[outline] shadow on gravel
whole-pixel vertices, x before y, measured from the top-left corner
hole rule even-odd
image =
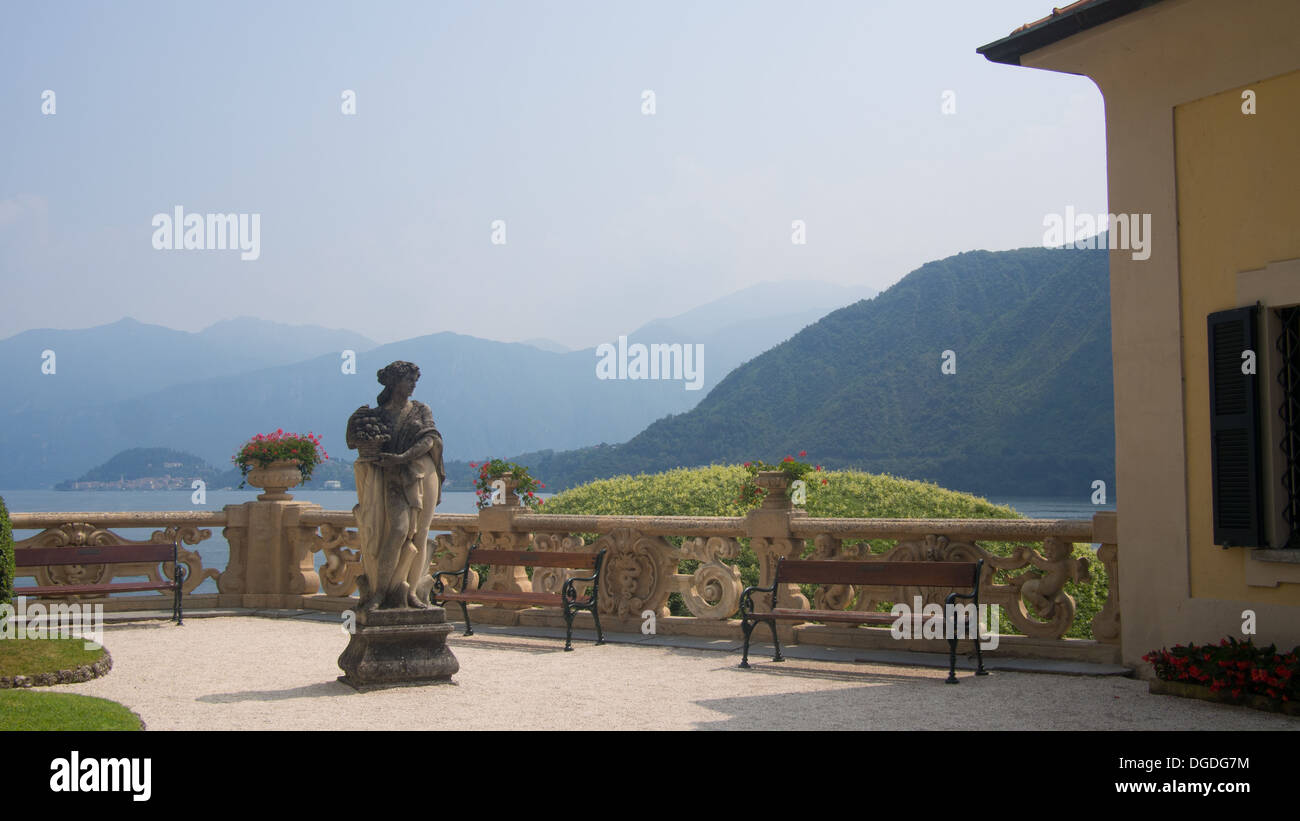
[[[324,697],[355,694],[355,690],[347,685],[333,680],[282,690],[253,690],[213,694],[201,696],[195,700],[205,703],[230,703],[254,701],[262,702],[306,698]]]
[[[862,706],[878,703],[881,691],[904,690],[908,688],[865,686],[857,688],[801,693],[785,693],[757,696],[742,696],[696,701],[698,705],[730,716],[721,720],[700,722],[695,725],[695,730],[758,730],[787,729],[814,730],[867,730],[869,717],[863,714]],[[862,718],[860,724],[845,717]],[[907,707],[915,710],[915,705],[909,701]],[[899,699],[892,699],[897,708],[900,704]]]
[[[753,675],[785,676],[795,678],[842,681],[865,684],[905,684],[917,686],[944,685],[944,677],[930,677],[901,674],[875,673],[851,669],[837,670],[801,667],[788,661],[780,662],[755,663],[751,658],[751,669],[744,669],[737,666],[732,667],[738,674]]]
[[[544,654],[563,653],[563,645],[553,646],[538,644],[524,644],[517,641],[509,641],[495,640],[474,636],[468,637],[453,635],[448,638],[448,646],[453,647],[481,648],[496,650],[504,650],[535,654]]]

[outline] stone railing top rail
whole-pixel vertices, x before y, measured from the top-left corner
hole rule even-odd
[[[795,537],[808,538],[824,534],[839,538],[886,538],[902,536],[922,536],[934,533],[957,534],[977,540],[1036,541],[1051,537],[1080,542],[1095,541],[1093,521],[1084,519],[954,519],[823,518],[796,516],[790,518],[790,531]],[[512,519],[512,530],[525,532],[608,532],[622,527],[666,535],[717,536],[745,536],[745,517],[584,515],[520,513]],[[305,510],[298,520],[305,525],[356,526],[352,511]],[[464,529],[474,531],[481,527],[477,514],[435,514],[431,524],[433,530]]]
[[[1072,541],[1093,541],[1094,528],[1092,520],[1057,519],[867,519],[796,517],[791,519],[790,529],[793,536],[809,538],[824,534],[839,538],[886,538],[898,536],[922,536],[941,531],[946,534],[956,533],[971,539],[996,541],[1039,540],[1050,536]]]
[[[901,536],[921,536],[937,532],[961,534],[967,538],[985,540],[1040,540],[1049,536],[1076,541],[1094,541],[1094,523],[1089,520],[1063,519],[950,519],[824,518],[796,516],[790,518],[790,533],[803,539],[825,534],[838,538],[885,538]],[[530,512],[514,515],[512,529],[519,531],[550,532],[606,532],[619,528],[631,528],[668,535],[719,536],[745,536],[745,518],[739,517],[534,514]],[[142,527],[174,525],[221,526],[228,524],[225,510],[192,511],[154,511],[10,513],[14,529],[37,529],[55,527],[71,522],[83,522],[103,527]],[[304,525],[356,526],[352,511],[306,508],[298,520]],[[478,514],[436,514],[431,524],[432,530],[480,529]]]
[[[329,510],[317,508],[307,508],[302,511],[298,519],[298,524],[310,526],[329,525],[336,527],[357,527],[357,519],[351,510]],[[475,514],[435,514],[430,526],[433,531],[461,528],[476,530],[479,517]]]
[[[731,535],[744,536],[745,519],[741,517],[583,515],[555,515],[518,512],[512,519],[512,530],[519,532],[606,532],[621,528],[630,528],[667,535]],[[356,521],[351,511],[326,510],[306,510],[299,516],[299,522],[304,525],[356,526]],[[435,514],[430,526],[433,531],[459,529],[477,531],[482,527],[478,514]]]
[[[982,540],[1040,540],[1048,536],[1077,541],[1094,541],[1093,521],[1068,519],[948,519],[824,518],[796,516],[790,518],[790,531],[795,537],[809,538],[824,534],[839,538],[881,538],[925,535],[939,531]],[[543,532],[607,532],[621,527],[672,535],[694,535],[745,536],[745,518],[741,517],[585,515],[518,513],[513,519],[513,530]],[[10,513],[14,529],[36,529],[54,527],[70,522],[83,522],[105,527],[144,527],[177,524],[204,526],[226,526],[228,514],[223,510],[209,511],[151,511]],[[300,514],[299,523],[306,525],[356,526],[352,511],[307,508]],[[432,530],[479,529],[481,523],[477,514],[436,514],[431,524]]]
[[[222,526],[227,525],[227,513],[223,510],[197,510],[191,511],[44,512],[33,513],[10,512],[11,526],[17,530],[55,528],[68,523],[85,523],[103,527],[141,528],[173,525]]]

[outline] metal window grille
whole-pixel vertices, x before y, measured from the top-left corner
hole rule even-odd
[[[1278,407],[1278,414],[1282,423],[1281,449],[1283,454],[1282,482],[1284,507],[1283,515],[1290,532],[1284,547],[1293,549],[1300,548],[1300,533],[1297,528],[1297,520],[1300,516],[1300,306],[1274,309],[1282,327],[1276,341],[1281,363],[1276,380],[1281,388],[1281,401]]]

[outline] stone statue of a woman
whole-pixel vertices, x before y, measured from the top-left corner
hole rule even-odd
[[[354,467],[359,502],[354,510],[358,523],[363,575],[357,580],[362,610],[414,607],[427,608],[432,579],[429,574],[428,531],[445,477],[443,462],[443,444],[428,405],[410,399],[420,374],[418,366],[399,360],[378,371],[378,380],[384,387],[374,409],[362,405],[348,421],[347,446],[359,451]]]

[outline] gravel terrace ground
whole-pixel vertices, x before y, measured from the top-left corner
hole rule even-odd
[[[961,685],[944,685],[945,671],[920,667],[797,660],[777,664],[759,654],[752,670],[738,670],[739,653],[628,644],[575,643],[575,652],[563,653],[561,640],[485,634],[467,638],[455,633],[449,642],[462,667],[453,684],[395,688],[361,693],[338,681],[337,659],[348,640],[337,622],[250,617],[192,618],[182,629],[164,621],[107,625],[103,639],[113,658],[113,670],[101,679],[51,689],[108,698],[125,704],[144,719],[149,730],[332,729],[477,729],[654,730],[774,728],[812,730],[1076,729],[1081,730],[1298,730],[1298,718],[1147,693],[1146,682],[1124,678],[997,672],[979,680],[959,671]],[[448,725],[439,715],[460,716]]]

